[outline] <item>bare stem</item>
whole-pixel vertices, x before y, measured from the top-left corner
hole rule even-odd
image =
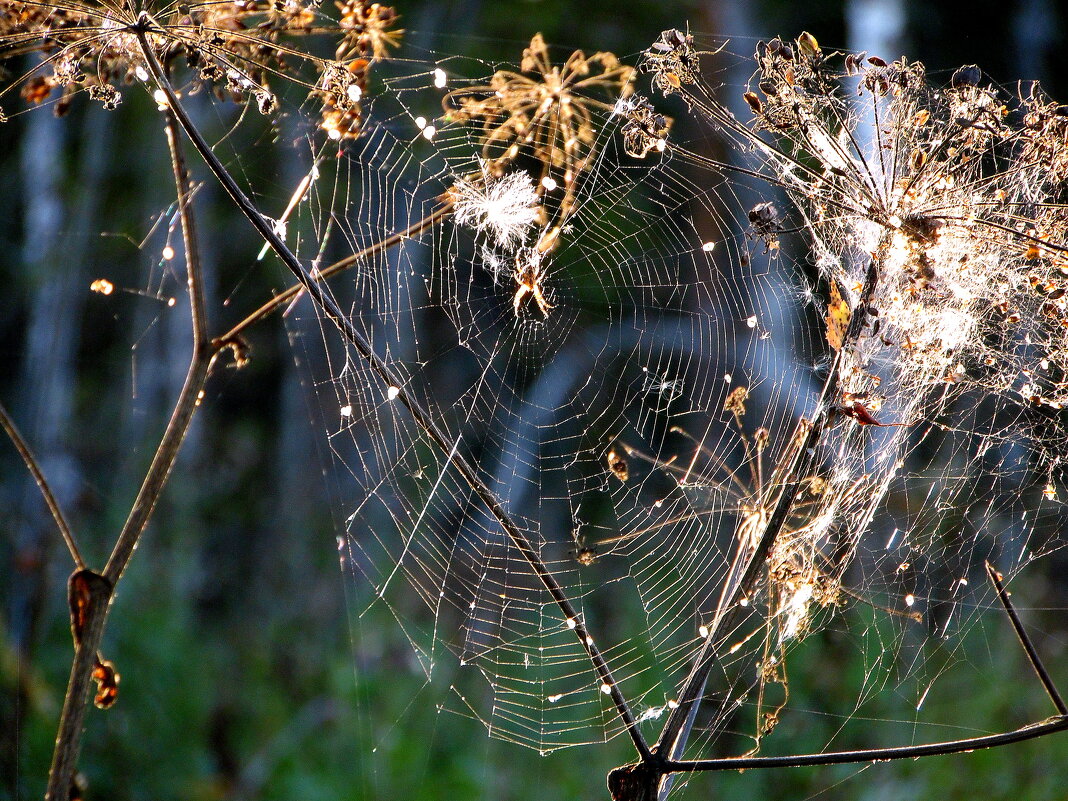
[[[802,486],[802,477],[829,419],[837,393],[841,355],[860,334],[865,315],[859,312],[854,314],[843,340],[842,348],[831,367],[812,418],[784,474],[784,484],[759,541],[749,554],[739,551],[717,607],[716,615],[681,693],[678,702],[662,731],[655,750],[664,774],[672,772],[666,766],[666,761],[678,759],[684,750],[707,678],[715,660],[715,651],[722,633],[731,629],[745,610],[738,601],[750,596],[765,566],[766,559],[788,517],[791,506]],[[872,264],[857,309],[865,308],[875,288],[878,269]],[[658,796],[666,796],[667,787],[661,787]]]
[[[200,264],[190,206],[188,179],[173,116],[167,113],[167,135],[172,154],[186,253],[187,278],[189,289],[193,335],[193,356],[180,395],[144,481],[103,573],[104,577],[115,583],[122,574],[151,515],[169,475],[196,408],[216,350],[206,335],[206,315]]]
[[[83,569],[85,564],[76,543],[74,536],[50,487],[35,457],[4,406],[0,403],[0,424],[19,453],[35,481],[50,511],[58,529],[78,569]]]
[[[452,202],[446,200],[427,216],[404,229],[350,255],[311,275],[313,281],[320,282],[328,279],[379,253],[384,252],[406,240],[413,238],[430,229],[452,212]],[[253,324],[263,319],[304,292],[303,286],[299,284],[287,289],[264,304],[241,321],[230,330],[216,339],[218,346],[231,342]]]
[[[144,13],[132,31],[137,37],[148,68],[189,139],[227,193],[262,238],[297,279],[316,304],[386,386],[396,392],[396,397],[412,416],[416,424],[444,455],[447,461],[485,505],[523,557],[553,600],[585,650],[639,753],[645,759],[651,759],[652,755],[629,705],[618,686],[604,657],[566,593],[524,532],[516,525],[493,492],[478,475],[475,469],[407,387],[401,375],[375,352],[368,341],[280,238],[272,225],[240,188],[207,143],[186,112],[153,51],[148,35],[155,25]]]
[[[46,797],[52,801],[65,801],[69,796],[80,748],[88,692],[113,592],[152,514],[189,427],[216,352],[207,336],[206,310],[201,266],[190,202],[189,183],[174,117],[168,112],[166,130],[171,154],[184,240],[193,334],[193,352],[186,378],[165,431],[103,573],[97,574],[87,570],[76,572],[71,578],[70,586],[73,597],[76,579],[84,580],[89,589],[84,599],[84,619],[73,624],[75,639],[75,654],[59,724]]]
[[[1037,738],[1068,729],[1068,715],[1057,715],[1040,722],[1002,733],[952,741],[900,747],[777,757],[744,757],[689,761],[666,761],[665,768],[673,772],[761,769],[780,767],[794,767],[872,762],[946,755],[1002,746]]]
[[[75,634],[75,652],[60,718],[45,797],[46,801],[66,801],[71,795],[81,742],[81,738],[93,668],[103,633],[110,600],[113,595],[113,586],[101,576],[88,570],[74,572],[68,582],[69,595],[74,596],[77,579],[82,579],[89,590],[83,598],[86,614],[79,629],[73,625],[73,600],[72,596],[72,628]]]
[[[989,561],[985,565],[988,576],[998,593],[999,599],[1006,611],[1016,634],[1027,656],[1028,660],[1052,702],[1061,716],[1068,716],[1068,707],[1054,684],[1052,679],[1038,655],[1037,650],[1027,634],[1004,586],[1001,575]]]

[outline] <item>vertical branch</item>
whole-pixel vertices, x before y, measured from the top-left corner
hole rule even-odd
[[[194,223],[190,206],[191,199],[185,163],[173,113],[168,109],[166,131],[171,152],[184,240],[193,338],[193,355],[181,393],[138,495],[102,575],[114,583],[121,576],[152,513],[173,466],[176,455],[193,416],[215,352],[207,335],[205,300]]]
[[[59,724],[46,795],[50,801],[65,801],[69,796],[78,757],[89,689],[113,592],[150,518],[168,477],[197,407],[216,352],[208,337],[205,297],[186,169],[174,116],[168,111],[166,130],[172,161],[183,233],[193,336],[193,352],[185,381],[165,431],[103,573],[81,570],[72,575],[69,584],[75,652]]]

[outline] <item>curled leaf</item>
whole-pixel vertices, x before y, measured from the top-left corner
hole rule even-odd
[[[116,702],[118,693],[118,684],[121,678],[112,662],[105,660],[98,652],[92,673],[92,678],[97,684],[97,691],[94,697],[94,703],[97,708],[108,709]]]

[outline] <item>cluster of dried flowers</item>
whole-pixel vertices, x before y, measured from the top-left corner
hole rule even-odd
[[[645,99],[632,97],[623,136],[627,151],[639,158],[665,150],[717,170],[736,169],[782,191],[751,208],[740,226],[775,252],[785,231],[801,231],[828,287],[827,336],[835,372],[822,453],[827,459],[799,477],[804,487],[769,552],[764,596],[768,619],[778,621],[775,642],[765,648],[763,680],[784,683],[779,647],[807,632],[811,607],[838,603],[841,578],[858,541],[903,465],[917,424],[934,421],[962,394],[1042,409],[1064,443],[1064,426],[1055,422],[1068,399],[1068,107],[1053,103],[1035,83],[1004,92],[972,65],[956,70],[948,86],[932,86],[921,63],[859,54],[825,52],[811,34],[757,44],[754,75],[741,94],[752,119],[741,121],[718,97],[719,89],[702,78],[702,58],[719,51],[699,50],[690,34],[666,30],[645,54],[641,67],[663,95],[681,95],[687,106],[749,159],[725,164],[667,139],[661,117]],[[737,513],[738,549],[743,554],[761,532],[780,489],[748,492]],[[744,405],[730,404],[747,450],[745,464],[759,464],[759,447],[740,427]],[[1063,455],[1037,442],[1052,474]],[[916,619],[910,594],[896,613]],[[758,728],[764,734],[778,717],[774,709]],[[776,464],[794,460],[788,444]],[[812,424],[801,420],[796,434]]]
[[[742,94],[754,118],[746,125],[717,100],[700,76],[699,54],[690,36],[670,30],[647,52],[643,66],[664,93],[678,93],[721,132],[755,157],[755,169],[786,192],[797,227],[807,230],[824,277],[844,288],[850,309],[857,309],[863,277],[873,260],[878,274],[875,292],[860,311],[870,316],[844,391],[873,393],[869,363],[894,363],[894,383],[907,395],[940,383],[976,383],[1060,410],[1068,400],[1068,216],[1064,208],[1068,170],[1068,108],[1051,102],[1034,83],[1010,95],[985,80],[977,66],[961,67],[946,87],[931,86],[921,63],[856,54],[826,53],[807,32],[791,42],[778,39],[757,46],[754,85]],[[783,225],[773,201],[749,211],[750,230],[774,247]],[[648,151],[648,110],[639,103],[628,126],[636,156]]]
[[[485,254],[496,279],[509,272],[517,287],[513,305],[517,316],[530,299],[545,318],[552,307],[543,282],[547,270],[542,261],[556,246],[568,219],[575,209],[580,176],[593,164],[599,133],[597,119],[616,109],[619,100],[631,94],[634,68],[623,65],[612,53],[574,51],[562,65],[554,65],[543,37],[537,33],[524,51],[519,72],[500,70],[486,84],[459,88],[444,96],[443,105],[447,121],[480,126],[481,172],[459,180],[453,190],[457,222],[489,232],[498,245],[504,246],[510,266],[501,270],[502,260],[490,253]],[[540,228],[535,244],[526,246],[527,233],[534,224]]]
[[[79,3],[2,0],[0,7],[0,58],[8,59],[28,52],[40,53],[40,65],[4,90],[5,94],[19,85],[23,99],[36,106],[53,99],[56,115],[65,114],[74,95],[83,90],[110,109],[121,101],[121,87],[148,77],[135,31],[143,26],[156,50],[156,56],[170,75],[182,64],[195,76],[191,90],[210,85],[218,96],[242,104],[252,99],[265,114],[275,109],[277,101],[271,86],[272,79],[283,77],[308,86],[323,102],[323,128],[333,139],[356,136],[361,120],[360,102],[371,64],[388,56],[389,49],[399,43],[396,12],[390,6],[358,0],[337,3],[338,19],[324,17],[316,0],[239,0],[196,4],[170,3],[136,14],[120,2],[102,2],[96,7]],[[323,36],[336,42],[334,58],[316,57],[308,44],[294,45],[294,37]],[[312,63],[319,74],[315,79],[302,77],[300,64]]]

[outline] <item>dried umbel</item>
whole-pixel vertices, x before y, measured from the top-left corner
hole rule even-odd
[[[768,457],[783,471],[767,492],[750,492],[734,511],[736,565],[759,553],[762,571],[743,597],[771,620],[760,683],[784,681],[783,654],[786,643],[804,636],[818,607],[836,605],[846,591],[840,584],[864,533],[905,471],[911,451],[931,430],[956,434],[959,456],[996,447],[1002,434],[970,428],[983,402],[1030,434],[1028,416],[1039,406],[1046,430],[1029,441],[1039,475],[1057,472],[1067,434],[1058,413],[1068,401],[1068,209],[1064,183],[1068,170],[1068,113],[1032,85],[1005,92],[971,64],[956,71],[947,86],[933,86],[920,62],[825,51],[811,34],[757,44],[751,81],[737,90],[746,121],[733,113],[702,76],[700,51],[687,33],[667,31],[646,53],[642,65],[663,95],[680,95],[691,112],[725,138],[738,155],[731,163],[716,161],[666,137],[662,150],[718,171],[732,171],[765,181],[763,200],[739,211],[736,226],[741,251],[758,238],[773,259],[801,238],[830,295],[825,311],[829,371],[822,400],[789,430],[770,430],[771,442],[786,443]],[[636,156],[651,153],[645,131],[655,110],[635,103],[625,130]],[[744,464],[761,464],[755,433],[747,438],[740,426],[747,399],[735,389],[726,406],[745,444]],[[962,489],[927,488],[929,513],[947,516]],[[913,596],[905,594],[884,611],[914,620]],[[924,533],[917,525],[909,547],[921,553]],[[727,592],[713,616],[719,620],[733,597]],[[775,709],[757,730],[764,734],[778,717]]]
[[[596,135],[594,111],[611,111],[618,99],[630,93],[634,69],[621,64],[613,54],[602,51],[589,56],[577,50],[561,65],[553,65],[544,39],[538,33],[524,51],[519,72],[504,70],[496,72],[487,85],[467,87],[450,92],[442,101],[446,114],[451,120],[481,124],[483,133],[483,157],[493,170],[501,171],[527,148],[541,164],[543,176],[556,175],[566,184],[573,181],[592,153]]]
[[[452,192],[456,197],[456,221],[487,234],[496,247],[505,251],[502,258],[488,251],[483,256],[496,278],[510,271],[499,264],[515,263],[510,272],[517,288],[512,304],[517,317],[530,304],[546,319],[552,307],[545,281],[551,269],[546,258],[559,244],[560,236],[576,207],[579,178],[591,166],[598,147],[598,118],[619,108],[632,91],[633,68],[622,65],[612,53],[599,52],[589,56],[575,50],[562,65],[553,65],[544,38],[537,33],[524,51],[519,72],[500,70],[485,84],[454,89],[442,99],[447,121],[480,126],[481,172],[460,178]],[[532,246],[520,248],[529,228],[538,227],[537,241]]]
[[[121,101],[121,86],[149,77],[134,30],[147,30],[159,60],[170,75],[183,65],[192,72],[195,84],[211,85],[217,96],[241,103],[253,101],[264,114],[274,110],[277,103],[270,81],[282,77],[305,85],[323,100],[324,129],[337,139],[358,134],[360,118],[359,101],[371,63],[388,56],[388,49],[398,44],[401,31],[393,29],[398,17],[391,7],[359,0],[338,5],[340,20],[326,18],[315,0],[209,2],[196,5],[164,3],[136,14],[119,2],[104,2],[95,7],[77,3],[3,1],[0,5],[0,58],[35,51],[42,53],[42,65],[0,93],[0,98],[19,87],[23,99],[40,106],[60,91],[54,110],[63,115],[75,93],[83,89],[109,109]],[[336,41],[336,59],[316,57],[309,37],[324,37]],[[318,79],[305,76],[303,66],[310,65],[319,75]]]
[[[974,65],[959,69],[946,87],[931,86],[921,63],[825,52],[811,35],[758,44],[755,57],[757,70],[743,97],[754,117],[748,125],[738,120],[693,70],[694,48],[686,35],[666,33],[646,54],[644,68],[654,73],[656,86],[682,94],[695,111],[755,158],[755,170],[786,191],[792,207],[781,220],[770,200],[749,210],[749,229],[771,246],[784,228],[809,232],[810,246],[825,278],[843,286],[849,306],[857,306],[859,286],[874,257],[877,288],[862,312],[870,317],[850,368],[850,392],[874,391],[869,362],[892,366],[881,378],[912,398],[944,383],[978,385],[1058,409],[1068,402],[1068,326],[1064,298],[1068,291],[1068,217],[1064,205],[1064,178],[1068,173],[1068,115],[1033,85],[1009,95],[986,80]],[[631,124],[640,125],[649,112],[635,108]]]

